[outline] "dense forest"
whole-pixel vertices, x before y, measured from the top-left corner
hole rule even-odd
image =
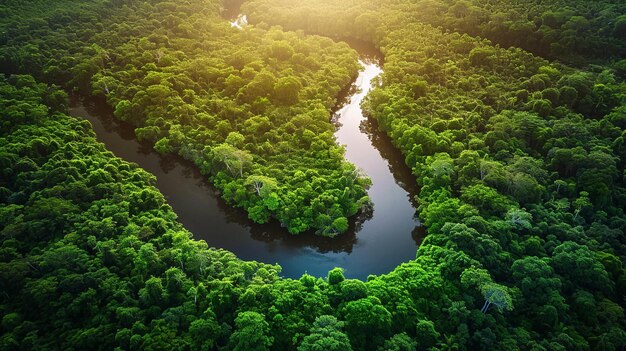
[[[626,346],[626,236],[626,5],[621,1],[397,0],[393,1],[249,0],[241,6],[251,25],[233,29],[221,15],[232,4],[211,0],[96,0],[6,1],[0,5],[0,192],[0,349],[241,350],[623,350]],[[68,91],[109,104],[117,118],[132,123],[137,139],[150,141],[159,153],[174,153],[194,162],[231,205],[243,208],[255,222],[279,221],[287,234],[336,236],[348,229],[348,219],[368,205],[369,179],[344,159],[344,149],[335,143],[331,118],[340,93],[349,86],[359,70],[358,54],[343,41],[354,39],[371,43],[384,54],[384,72],[361,106],[404,156],[420,187],[418,215],[429,230],[414,259],[381,276],[369,276],[367,280],[346,279],[340,267],[321,277],[281,278],[279,266],[239,260],[234,254],[193,239],[155,186],[154,176],[114,156],[97,141],[89,122],[68,116]]]
[[[78,17],[68,3],[52,12],[47,23],[40,18],[6,29],[0,62],[9,71],[29,73],[42,80],[104,98],[114,108],[116,116],[137,126],[136,138],[153,141],[156,150],[165,153],[174,152],[196,163],[223,192],[226,200],[246,209],[254,221],[264,223],[274,216],[294,234],[313,228],[323,235],[334,235],[347,229],[347,218],[369,203],[365,191],[368,183],[351,164],[344,161],[341,147],[334,143],[330,112],[340,91],[351,82],[359,69],[355,52],[344,43],[338,44],[327,38],[305,36],[273,29],[253,29],[240,32],[219,17],[219,4],[197,0],[184,3],[160,2],[120,6],[86,7]]]
[[[396,28],[404,27],[407,23],[422,22],[449,32],[458,32],[489,39],[504,47],[520,47],[537,55],[579,65],[595,62],[604,64],[607,60],[620,61],[622,71],[626,62],[622,61],[626,53],[626,3],[613,0],[579,1],[556,0],[552,1],[530,0],[519,1],[505,0],[469,0],[361,1],[353,1],[349,5],[326,1],[252,1],[253,7],[263,11],[263,17],[271,13],[287,28],[304,28],[317,32],[325,32],[332,36],[352,30],[358,35],[369,34],[374,36],[379,21],[386,21],[387,25]],[[392,23],[389,17],[381,17],[380,12],[400,14],[403,22]],[[286,7],[290,10],[276,12],[277,7]],[[335,10],[343,12],[341,16],[336,16]]]

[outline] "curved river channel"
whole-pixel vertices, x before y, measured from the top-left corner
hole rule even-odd
[[[162,156],[155,152],[149,144],[136,141],[133,126],[115,119],[110,108],[90,101],[73,101],[71,115],[85,118],[90,121],[99,141],[117,156],[135,163],[157,177],[157,186],[177,214],[180,222],[198,239],[205,240],[209,246],[227,249],[243,260],[254,260],[282,266],[282,276],[297,278],[306,273],[316,276],[325,276],[333,267],[343,267],[347,277],[364,279],[370,274],[388,273],[399,264],[415,258],[417,247],[423,236],[423,229],[415,216],[415,206],[410,199],[417,193],[416,183],[402,156],[391,144],[386,135],[378,131],[374,123],[363,116],[360,104],[372,86],[372,80],[382,72],[380,61],[381,55],[373,47],[358,43],[348,43],[360,53],[363,68],[351,88],[345,92],[333,119],[337,126],[336,137],[338,143],[346,146],[346,159],[361,168],[373,181],[368,193],[373,203],[373,211],[362,213],[350,221],[349,231],[334,238],[320,237],[308,232],[293,236],[275,222],[263,225],[256,224],[249,220],[245,212],[226,205],[215,188],[211,186],[192,163],[174,155]]]

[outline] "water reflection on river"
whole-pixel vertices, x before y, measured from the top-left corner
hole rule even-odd
[[[415,208],[411,201],[412,195],[416,194],[415,180],[406,166],[401,155],[361,112],[360,103],[371,87],[371,79],[382,72],[375,50],[361,43],[350,43],[361,53],[363,69],[352,88],[346,92],[345,103],[336,113],[338,143],[346,145],[346,158],[362,169],[373,181],[369,194],[373,202],[373,212],[364,213],[351,220],[349,232],[331,239],[306,233],[296,236],[290,235],[276,223],[258,225],[249,220],[244,211],[227,206],[214,188],[210,186],[192,163],[175,156],[162,156],[155,152],[150,145],[136,141],[132,126],[114,119],[111,109],[101,104],[75,100],[71,111],[72,115],[88,119],[92,124],[99,140],[117,156],[137,164],[157,177],[157,186],[177,214],[181,223],[198,239],[204,240],[211,246],[230,250],[242,259],[281,264],[284,276],[296,278],[306,272],[316,276],[325,276],[328,271],[336,266],[345,268],[345,276],[364,279],[369,275],[389,272],[400,263],[414,258],[418,242],[423,234],[418,222],[414,217]]]

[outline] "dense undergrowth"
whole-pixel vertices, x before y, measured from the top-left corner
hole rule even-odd
[[[220,130],[222,121],[234,127],[267,117],[270,131],[284,124],[281,113],[319,111],[319,135],[330,133],[320,160],[340,160],[343,154],[333,146],[332,131],[326,120],[334,95],[356,70],[354,53],[345,46],[306,33],[368,40],[385,54],[385,72],[363,106],[406,157],[406,162],[419,179],[420,216],[430,231],[414,260],[366,282],[345,279],[339,270],[332,270],[325,280],[305,275],[299,280],[278,278],[279,267],[241,261],[221,250],[210,250],[183,230],[146,173],[111,156],[95,141],[86,123],[64,115],[65,95],[27,77],[12,77],[0,84],[2,95],[2,222],[2,348],[148,349],[323,350],[477,350],[618,350],[626,347],[624,316],[626,277],[624,269],[626,216],[625,168],[626,88],[618,66],[612,64],[621,47],[606,31],[577,33],[587,41],[601,34],[611,48],[603,64],[574,68],[546,60],[554,55],[529,47],[544,59],[517,48],[503,49],[491,42],[433,28],[440,2],[416,10],[413,2],[252,0],[243,7],[256,28],[232,32],[223,20],[208,14],[195,22],[206,31],[189,32],[166,11],[181,11],[197,2],[132,4],[162,11],[98,10],[104,35],[85,35],[81,43],[98,42],[98,47],[82,46],[71,55],[73,44],[55,51],[51,41],[3,37],[3,68],[34,73],[38,79],[105,95],[119,116],[140,126],[137,135],[156,141],[156,149],[195,157],[203,142],[210,146],[211,163],[199,163],[236,203],[264,197],[251,186],[255,176],[273,177],[270,166],[284,163],[257,149],[263,140],[239,129]],[[246,100],[252,81],[267,70],[277,78],[305,80],[296,99],[279,103],[275,94]],[[223,66],[235,42],[247,52],[256,50],[260,38],[267,40],[269,51],[249,52],[250,61],[234,69]],[[236,151],[253,155],[254,165],[234,173],[214,155]],[[444,13],[471,4],[473,13],[506,7],[508,2],[447,2]],[[311,154],[304,136],[288,131],[280,137],[298,153]],[[79,29],[21,29],[38,38],[64,38],[64,31],[78,35]],[[294,173],[274,192],[284,206],[287,186],[316,193],[323,188],[293,184]],[[286,61],[271,57],[274,43],[287,41],[293,50]],[[347,206],[328,216],[318,228],[337,230],[327,225],[355,210]],[[321,54],[317,65],[301,66],[294,61],[299,53]],[[486,30],[480,22],[463,22],[464,33],[479,34]],[[205,123],[207,137],[195,138],[202,133],[184,128]],[[248,82],[234,91],[224,90],[230,81]],[[296,124],[296,130],[318,124],[308,118]],[[542,3],[542,16],[562,9]],[[348,186],[361,196],[365,182]],[[571,7],[594,18],[595,11],[584,12],[584,5]],[[577,63],[600,58],[583,54]],[[24,64],[19,60],[39,57],[41,61]],[[601,23],[615,32],[618,22]],[[316,185],[311,172],[301,177]],[[136,26],[148,32],[121,31]],[[353,168],[340,161],[335,169]],[[444,17],[442,27],[454,28]]]

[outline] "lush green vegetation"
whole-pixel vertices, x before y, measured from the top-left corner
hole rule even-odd
[[[621,4],[569,2],[572,14],[542,47],[528,47],[515,29],[522,19],[515,1],[427,2],[413,2],[253,0],[243,6],[256,28],[237,32],[215,15],[220,8],[196,0],[178,3],[105,1],[84,4],[85,21],[78,15],[61,27],[27,19],[2,40],[2,69],[33,73],[38,79],[106,97],[118,116],[138,125],[137,136],[154,141],[158,151],[175,152],[194,160],[223,189],[226,198],[246,208],[254,219],[275,216],[296,232],[308,225],[328,234],[340,230],[335,220],[356,212],[366,181],[347,184],[335,175],[354,172],[334,145],[327,114],[339,89],[354,75],[356,55],[347,46],[304,33],[369,40],[385,54],[385,72],[363,106],[406,157],[420,184],[420,216],[430,231],[415,259],[382,276],[372,276],[365,282],[345,278],[338,268],[322,279],[304,275],[300,280],[278,279],[279,267],[237,260],[233,255],[190,239],[145,172],[115,158],[96,143],[87,123],[65,116],[65,95],[26,76],[14,76],[0,83],[2,120],[0,198],[2,348],[27,349],[103,349],[378,350],[618,350],[626,347],[624,307],[626,303],[626,219],[625,70],[609,61],[623,53],[623,37],[618,36]],[[597,27],[576,33],[583,43],[599,42],[609,48],[600,55],[566,44],[573,15],[582,14]],[[528,18],[536,24],[536,17],[564,16],[559,3],[537,2]],[[492,22],[468,21],[480,13],[505,13],[506,27],[489,33]],[[575,69],[546,59],[561,55],[578,63],[598,59],[606,64]],[[297,97],[278,94],[280,83],[294,80],[301,84]],[[520,45],[546,58],[516,48],[504,49],[468,35],[484,35],[503,45]],[[290,158],[284,154],[311,157],[289,169],[276,166]],[[286,213],[292,195],[306,200]],[[439,16],[466,8],[472,15]],[[264,87],[257,79],[269,76],[277,81]],[[466,33],[445,33],[431,24]],[[278,153],[259,148],[266,140]],[[314,211],[332,209],[327,218]],[[238,46],[246,53],[231,56]]]
[[[154,185],[154,176],[115,157],[97,142],[88,122],[64,115],[67,97],[64,93],[35,82],[31,76],[13,76],[8,81],[0,81],[0,103],[3,124],[0,130],[0,160],[2,169],[0,221],[2,239],[0,271],[2,330],[0,349],[7,350],[76,348],[80,349],[142,348],[171,349],[182,342],[172,338],[184,324],[189,345],[212,345],[223,337],[221,327],[212,309],[207,309],[211,299],[224,310],[214,310],[226,317],[231,294],[257,281],[262,284],[275,278],[278,267],[237,260],[232,253],[220,250],[208,250],[205,242],[194,241],[176,220],[176,216]]]
[[[30,73],[43,80],[104,98],[115,110],[116,116],[137,126],[137,138],[153,141],[158,152],[176,153],[196,163],[221,191],[227,201],[248,211],[250,218],[260,224],[275,217],[294,234],[313,228],[321,235],[334,235],[347,229],[347,217],[353,215],[368,202],[365,190],[368,180],[358,176],[358,171],[343,159],[343,150],[334,141],[329,111],[335,106],[338,93],[351,82],[358,69],[357,54],[345,44],[338,44],[327,38],[284,32],[275,28],[248,28],[243,31],[231,28],[219,15],[219,2],[195,0],[182,3],[164,2],[102,2],[101,6],[86,6],[77,14],[70,2],[50,13],[49,17],[20,22],[5,33],[6,44],[0,51],[0,62],[10,72]]]
[[[541,56],[579,65],[590,62],[604,62],[623,59],[626,54],[626,3],[618,0],[576,1],[561,0],[553,1],[529,0],[522,1],[506,0],[417,0],[413,1],[357,1],[341,4],[330,1],[301,2],[269,1],[253,1],[252,9],[260,9],[259,16],[265,16],[269,13],[280,17],[279,22],[290,28],[300,28],[304,26],[316,32],[326,32],[333,36],[345,30],[360,32],[359,27],[373,35],[372,27],[378,27],[378,22],[383,21],[397,28],[413,22],[420,22],[451,31],[487,38],[504,47],[519,47]],[[378,14],[389,11],[404,14],[403,22],[393,24]],[[335,12],[320,12],[318,4],[324,6],[326,10],[343,12],[349,16],[334,17]],[[276,11],[276,4],[288,7],[289,11]]]
[[[462,1],[446,2],[447,8],[444,14],[446,28],[488,38],[506,47],[515,46],[531,51],[539,55],[579,64],[591,60],[605,61],[608,59],[623,58],[626,53],[626,16],[626,3],[618,0],[580,1],[567,1],[563,0],[549,1],[532,0],[523,2],[508,0],[500,1],[480,0]],[[431,17],[426,21],[436,26],[436,19]]]

